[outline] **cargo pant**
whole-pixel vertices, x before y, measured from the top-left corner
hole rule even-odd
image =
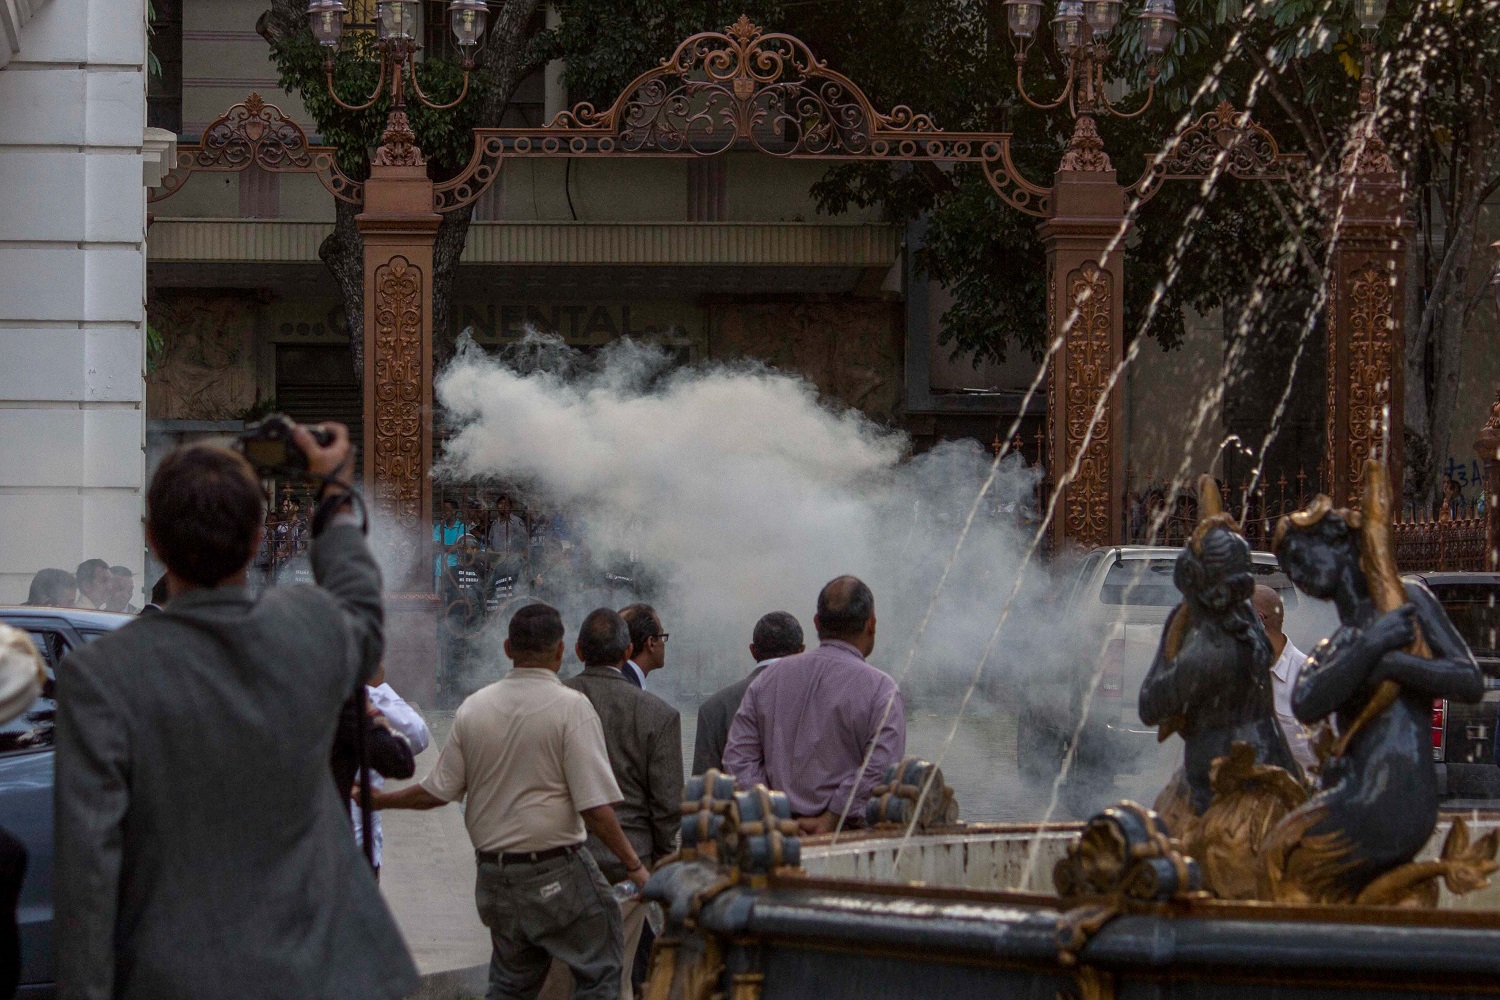
[[[554,957],[573,973],[575,1000],[620,1000],[623,942],[621,911],[588,851],[574,851],[565,856],[536,863],[502,865],[497,862],[479,861],[476,885],[476,902],[481,920],[491,931],[492,955],[486,1000],[535,1000]]]

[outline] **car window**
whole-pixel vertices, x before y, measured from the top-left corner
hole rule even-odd
[[[28,634],[46,661],[47,680],[41,695],[26,712],[0,726],[0,755],[33,751],[53,745],[56,710],[54,674],[56,665],[68,651],[68,643],[62,633],[45,629],[29,629]]]
[[[1500,648],[1500,585],[1481,584],[1439,584],[1431,586],[1431,590],[1441,603],[1454,625],[1475,653],[1481,655],[1495,655]]]
[[[1108,605],[1123,605],[1157,607],[1171,607],[1180,602],[1182,596],[1173,582],[1175,559],[1161,559],[1118,561],[1108,569],[1100,594],[1100,603]]]
[[[1060,606],[1066,608],[1077,598],[1080,587],[1093,573],[1103,555],[1101,552],[1091,552],[1070,570],[1064,582],[1060,597]]]
[[[1100,603],[1108,605],[1124,605],[1150,607],[1172,607],[1183,599],[1173,580],[1176,557],[1169,559],[1145,559],[1117,561],[1107,572],[1100,594]],[[1252,563],[1251,570],[1257,584],[1269,586],[1281,595],[1284,605],[1291,607],[1297,603],[1296,593],[1289,579],[1275,565]]]

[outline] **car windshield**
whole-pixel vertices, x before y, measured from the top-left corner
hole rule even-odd
[[[1183,597],[1173,581],[1174,559],[1126,560],[1118,561],[1108,569],[1100,594],[1100,602],[1107,605],[1122,605],[1156,607],[1171,607],[1180,602]],[[1258,584],[1267,585],[1281,594],[1288,607],[1295,602],[1293,587],[1287,577],[1274,565],[1256,563],[1250,566]]]
[[[1474,584],[1438,584],[1431,587],[1453,623],[1475,654],[1493,656],[1500,650],[1500,585],[1478,583]]]

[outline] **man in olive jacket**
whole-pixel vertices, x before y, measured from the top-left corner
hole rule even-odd
[[[563,683],[587,696],[601,719],[610,762],[624,800],[614,808],[621,827],[641,860],[651,866],[676,849],[684,784],[679,713],[660,698],[637,687],[624,677],[621,668],[631,649],[627,625],[616,612],[602,607],[584,618],[575,650],[586,669]],[[588,843],[604,876],[610,883],[618,883],[626,877],[622,863],[592,835]]]
[[[415,968],[350,833],[347,800],[328,779],[328,761],[341,706],[379,663],[382,641],[381,577],[347,502],[350,450],[346,428],[331,424],[332,444],[320,447],[304,427],[294,434],[313,472],[327,476],[324,527],[312,544],[312,566],[318,585],[276,588],[254,601],[246,589],[246,569],[259,544],[263,514],[262,488],[243,457],[224,449],[197,444],[163,458],[147,494],[147,539],[169,570],[169,605],[71,654],[58,669],[55,898],[59,996],[64,1000],[234,998],[396,998],[418,986]]]

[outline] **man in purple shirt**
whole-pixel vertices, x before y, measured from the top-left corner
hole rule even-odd
[[[874,647],[876,624],[873,595],[863,581],[844,575],[827,584],[819,595],[814,623],[821,645],[811,652],[785,657],[762,672],[750,685],[731,726],[722,762],[743,789],[761,782],[786,794],[803,833],[831,833],[846,810],[845,826],[861,824],[869,796],[888,766],[903,759],[905,748],[904,706],[894,680],[864,661]],[[874,747],[866,766],[860,770],[873,741]]]

